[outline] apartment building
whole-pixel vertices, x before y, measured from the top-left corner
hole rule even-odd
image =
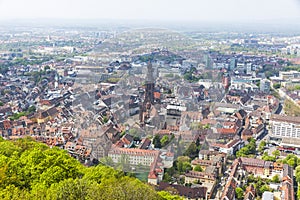
[[[159,155],[160,152],[156,150],[149,150],[139,149],[121,148],[113,147],[108,153],[108,157],[112,158],[113,162],[116,163],[120,162],[122,158],[122,156],[125,156],[128,161],[130,165],[139,165],[150,166]]]
[[[271,116],[270,121],[271,128],[272,132],[271,133],[271,137],[280,138],[295,138],[300,139],[300,117],[292,117],[288,116],[276,115],[275,114]]]

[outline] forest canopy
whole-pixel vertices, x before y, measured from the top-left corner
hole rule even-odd
[[[106,166],[100,165],[89,167],[83,166],[80,162],[73,158],[65,151],[58,148],[50,148],[44,144],[36,142],[29,138],[12,141],[5,140],[0,137],[0,199],[5,199],[9,200],[18,199],[33,199],[70,200],[77,199],[75,200],[127,199],[179,199],[179,197],[172,196],[165,192],[157,192],[150,186],[132,177],[128,177],[122,172]]]

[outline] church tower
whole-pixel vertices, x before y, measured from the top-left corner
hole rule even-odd
[[[145,98],[145,103],[151,103],[153,106],[154,102],[154,86],[155,88],[154,78],[153,76],[154,70],[151,63],[149,62],[147,66],[147,72],[146,81]]]
[[[140,123],[143,124],[144,124],[146,120],[150,118],[150,111],[153,104],[154,106],[154,89],[155,85],[154,76],[153,77],[154,70],[151,63],[149,62],[147,66],[146,83],[144,100],[140,105]]]

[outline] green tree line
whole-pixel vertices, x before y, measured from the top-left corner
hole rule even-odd
[[[28,200],[42,199],[49,200],[79,200],[134,199],[181,199],[177,196],[173,196],[165,192],[157,192],[150,186],[132,177],[128,177],[122,171],[117,171],[112,168],[102,165],[90,167],[83,166],[80,162],[73,158],[65,151],[58,148],[50,148],[42,143],[38,143],[29,138],[12,141],[7,141],[0,137],[0,199],[9,200],[17,199]]]

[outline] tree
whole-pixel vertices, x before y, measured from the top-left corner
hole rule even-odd
[[[108,156],[101,158],[100,161],[104,164],[108,166],[113,166],[114,163],[111,157],[106,157]]]
[[[264,149],[266,145],[266,142],[263,140],[262,140],[259,145],[258,151],[262,153],[263,153]]]
[[[187,171],[192,170],[192,167],[190,163],[190,158],[186,156],[181,156],[177,158],[177,162],[175,162],[176,168],[180,173],[185,173]]]
[[[208,123],[204,125],[203,128],[206,129],[210,129],[211,125],[210,127],[210,123],[209,125]]]
[[[278,89],[282,86],[281,85],[280,83],[274,83],[273,86],[273,88]]]
[[[195,144],[196,144],[196,145],[199,150],[200,145],[200,141],[199,137],[198,137]]]
[[[199,152],[196,144],[194,143],[196,142],[192,142],[189,146],[187,150],[185,151],[183,155],[188,156],[193,159],[193,158],[197,157]]]
[[[194,171],[201,172],[203,172],[203,168],[199,165],[197,165],[194,167]]]
[[[181,138],[182,138],[180,134],[176,143],[176,155],[178,156],[182,156],[182,144],[181,146],[182,143]]]
[[[169,192],[165,191],[159,191],[158,194],[163,200],[183,200],[183,198],[179,197],[181,196],[175,195],[171,195]]]
[[[164,181],[165,182],[171,182],[172,180],[172,175],[171,177],[168,172],[164,173],[163,179]]]
[[[280,151],[278,150],[276,150],[272,152],[272,155],[277,158],[278,157],[280,156]]]
[[[31,113],[36,111],[36,107],[33,105],[28,108],[28,112],[30,112]]]
[[[270,187],[267,185],[261,185],[263,186],[259,187],[258,191],[260,192],[258,192],[260,196],[266,191],[271,191]]]
[[[53,195],[58,199],[73,200],[73,199],[84,200],[85,200],[87,195],[88,195],[90,186],[90,182],[87,181],[83,179],[67,179],[60,182],[56,185],[53,185],[51,186],[56,188],[52,190],[54,190],[57,192]]]
[[[161,148],[162,146],[160,138],[161,137],[157,134],[156,134],[153,139],[154,148]]]
[[[244,195],[244,190],[242,188],[238,187],[235,189],[236,198],[239,200],[242,200]]]
[[[255,154],[256,146],[256,140],[252,138],[251,137],[248,141],[249,143],[238,151],[237,150],[236,156],[239,157],[249,157],[251,155]]]
[[[108,120],[107,116],[104,116],[103,118],[103,122],[106,123],[108,122]]]
[[[296,168],[296,166],[300,165],[300,160],[296,155],[292,154],[288,154],[282,161],[283,164],[287,164],[292,167],[295,168]]]
[[[276,157],[274,156],[269,156],[267,152],[265,152],[262,157],[263,160],[268,161],[272,161],[272,162],[276,161]]]
[[[278,175],[276,174],[274,177],[273,175],[272,182],[276,183],[280,183],[280,179]]]
[[[177,159],[178,162],[189,162],[192,160],[187,156],[179,156]]]
[[[164,135],[161,139],[160,141],[161,145],[161,146],[165,146],[167,143],[168,145],[169,139],[170,138],[166,135]]]
[[[288,165],[294,168],[296,165],[295,159],[292,158],[288,160],[287,163]]]
[[[192,167],[190,163],[188,162],[184,162],[182,167],[182,171],[180,172],[186,172],[192,170]]]
[[[4,189],[0,190],[0,198],[4,200],[15,200],[22,199],[27,200],[31,199],[29,194],[26,190],[22,190],[17,187],[13,185],[9,185]]]
[[[50,66],[48,65],[47,64],[44,68],[45,71],[50,70]]]
[[[43,144],[38,143],[28,139],[22,139],[14,141],[3,140],[0,136],[0,199],[8,200],[13,199],[13,200],[22,199],[26,200],[51,199],[88,199],[92,200],[105,199],[130,199],[135,200],[144,199],[148,200],[157,199],[162,199],[153,188],[134,178],[125,176],[124,172],[116,171],[112,168],[101,165],[93,167],[85,167],[77,160],[68,155],[68,153],[58,148],[50,148]]]

